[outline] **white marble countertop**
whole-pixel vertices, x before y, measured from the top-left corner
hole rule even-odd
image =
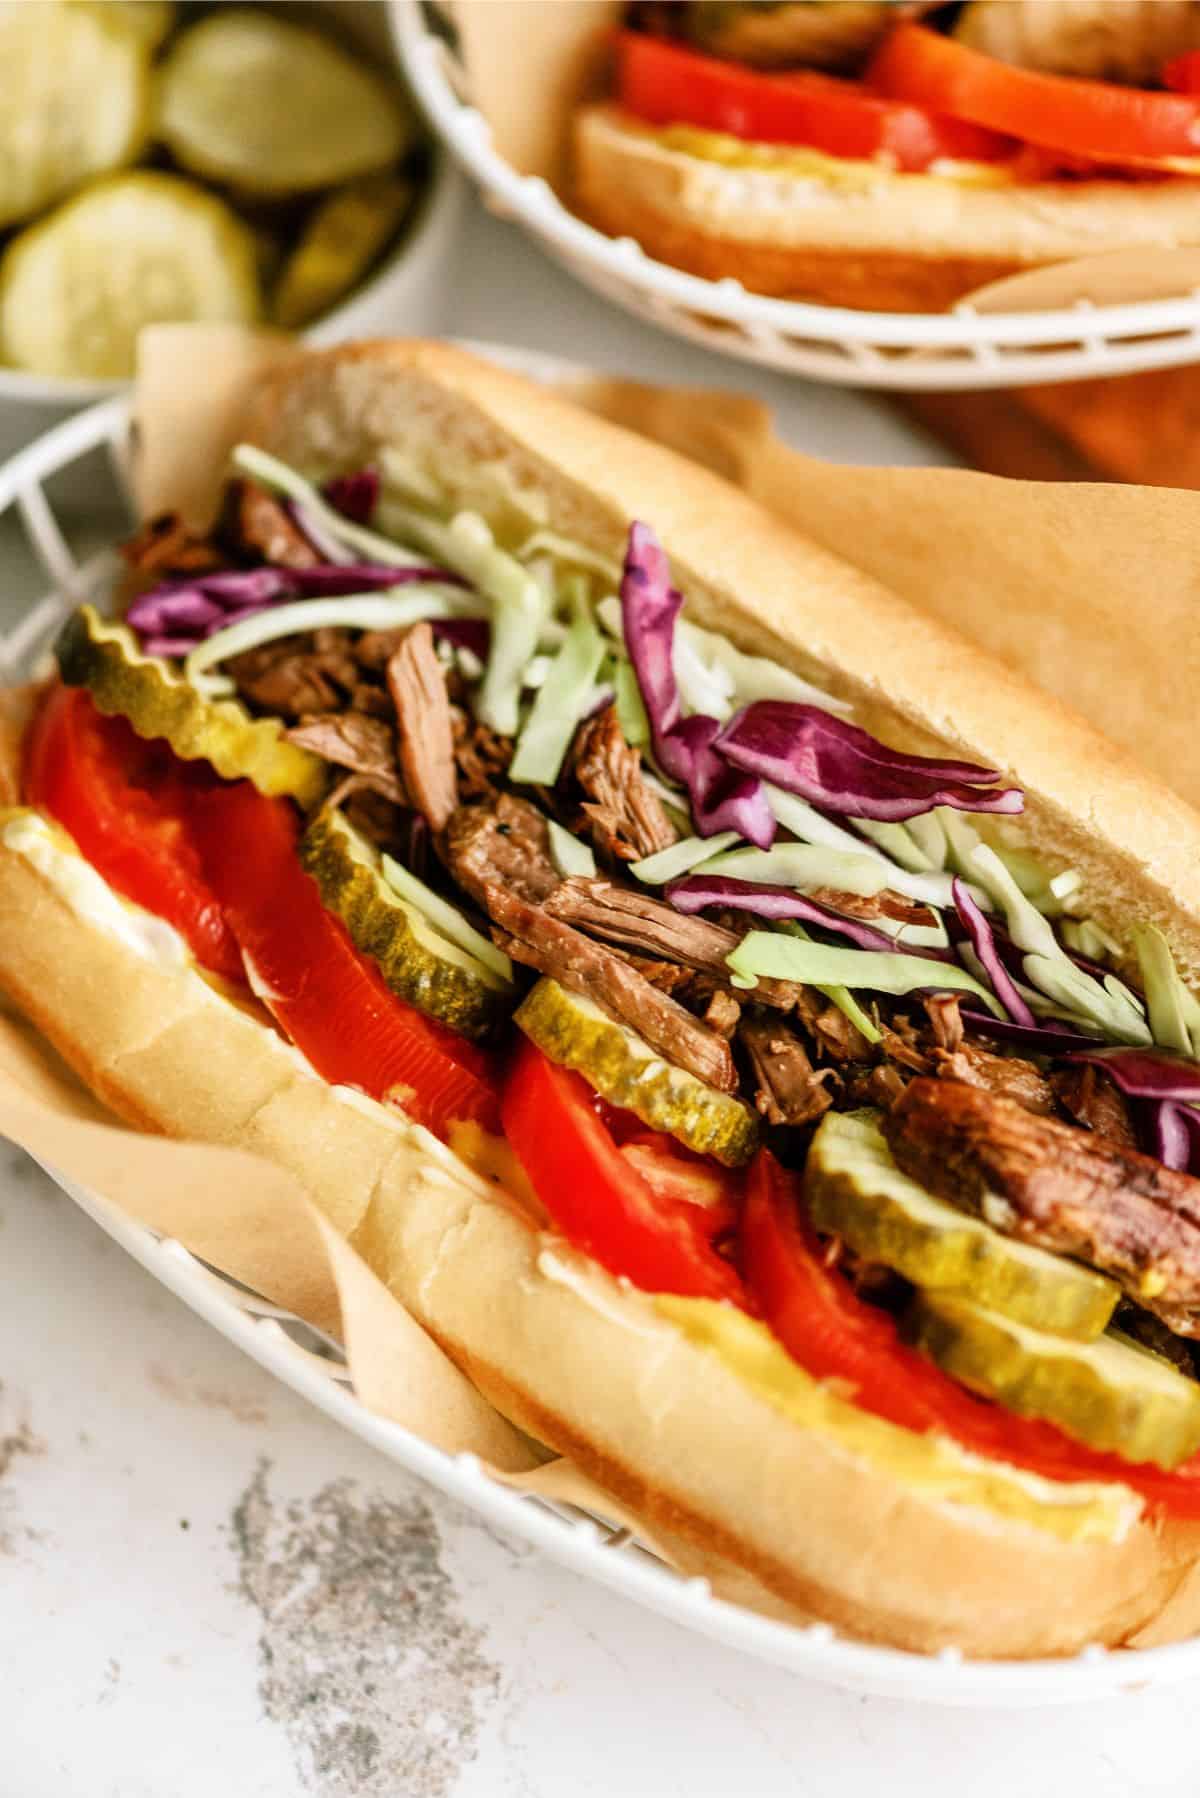
[[[1016,1714],[926,1709],[839,1693],[738,1657],[555,1567],[414,1481],[282,1388],[156,1284],[18,1153],[0,1148],[0,1798],[560,1798],[859,1795],[1098,1798],[1194,1794],[1200,1786],[1200,1739],[1190,1687],[1066,1710]],[[592,299],[500,225],[473,209],[446,287],[445,332],[516,342],[651,378],[752,388],[773,402],[793,442],[847,460],[929,460],[927,449],[863,397],[792,383],[677,343]]]

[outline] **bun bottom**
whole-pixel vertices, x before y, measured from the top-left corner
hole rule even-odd
[[[166,964],[96,920],[54,870],[0,834],[0,986],[27,1011],[96,1094],[145,1129],[253,1149],[290,1171],[417,1320],[507,1417],[575,1463],[681,1550],[685,1566],[774,1614],[823,1619],[862,1639],[925,1652],[952,1645],[975,1657],[1068,1654],[1093,1641],[1116,1646],[1144,1628],[1164,1628],[1172,1640],[1200,1626],[1200,1591],[1186,1578],[1200,1554],[1200,1526],[1138,1520],[1117,1539],[1066,1541],[1045,1528],[932,1496],[837,1437],[794,1424],[713,1353],[691,1342],[645,1295],[626,1289],[545,1232],[426,1134],[372,1105],[349,1102],[306,1069],[266,1025],[214,990],[191,967]]]
[[[1200,181],[1176,177],[1153,185],[1106,180],[981,186],[940,177],[881,172],[867,185],[844,185],[767,169],[737,168],[668,148],[609,106],[585,107],[577,118],[574,145],[574,199],[579,214],[609,236],[632,236],[649,256],[707,279],[734,277],[753,293],[866,310],[932,312],[944,310],[988,282],[1051,262],[1139,245],[1168,247],[1200,242]]]

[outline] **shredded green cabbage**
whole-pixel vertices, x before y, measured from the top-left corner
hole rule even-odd
[[[510,983],[514,976],[513,964],[508,956],[467,921],[457,909],[385,852],[381,862],[383,875],[400,897],[422,913],[442,935],[472,956],[493,974]]]
[[[207,675],[206,671],[225,659],[283,637],[328,626],[369,630],[387,630],[405,627],[422,620],[462,616],[466,607],[479,604],[471,595],[442,583],[409,583],[399,587],[369,593],[324,599],[299,600],[267,608],[224,628],[196,645],[185,658],[184,677],[201,691],[213,693],[233,691],[231,681]]]
[[[875,843],[877,847],[903,867],[914,873],[929,873],[941,868],[941,860],[933,861],[903,823],[857,819],[856,829]]]
[[[698,875],[719,875],[790,888],[803,892],[831,888],[861,896],[873,896],[886,887],[886,874],[878,859],[869,854],[801,843],[777,843],[769,851],[748,847],[718,853],[697,866]]]
[[[990,846],[977,842],[967,856],[969,869],[1003,910],[1012,942],[1023,952],[1023,968],[1031,984],[1056,1003],[1115,1040],[1135,1044],[1148,1044],[1153,1040],[1135,996],[1111,975],[1102,984],[1076,967],[1058,941],[1049,922],[1023,893],[1001,859]]]
[[[663,885],[693,870],[701,863],[710,859],[741,841],[737,831],[726,831],[707,838],[690,836],[650,856],[629,864],[631,872],[642,882],[649,885]]]
[[[1144,983],[1151,1030],[1156,1045],[1200,1058],[1200,1004],[1184,983],[1178,972],[1169,944],[1159,927],[1149,924],[1134,926],[1133,938]]]
[[[593,851],[587,842],[568,831],[553,819],[547,819],[549,843],[551,858],[559,874],[565,878],[573,876],[594,877],[597,871]]]
[[[633,665],[625,655],[613,654],[610,658],[611,678],[619,726],[627,743],[636,748],[646,745],[650,738],[648,717]]]
[[[325,501],[315,486],[281,461],[253,445],[242,443],[233,448],[231,459],[234,466],[270,490],[282,494],[310,512],[316,522],[341,543],[359,552],[369,560],[404,567],[422,566],[428,558],[404,548],[396,542],[347,519]]]
[[[726,960],[741,981],[769,977],[825,986],[837,985],[899,995],[925,990],[960,990],[972,993],[998,1017],[1005,1014],[989,988],[960,966],[903,954],[890,954],[822,944],[774,931],[750,931]]]
[[[860,1032],[869,1043],[876,1044],[882,1040],[882,1034],[873,1020],[854,997],[847,986],[834,984],[816,984],[813,989],[818,991],[838,1008]],[[803,941],[812,941],[809,931],[798,921],[791,920],[778,923],[776,929]],[[733,976],[734,983],[740,977]]]
[[[520,733],[509,772],[515,782],[551,785],[557,780],[565,756],[593,689],[593,685],[605,652],[603,640],[585,604],[580,606],[563,644],[542,682]]]
[[[804,800],[770,783],[764,783],[770,807],[780,825],[803,842],[868,856],[874,859],[883,873],[881,885],[920,902],[943,908],[953,905],[952,878],[949,873],[914,874],[858,838],[848,829],[835,823]]]
[[[1102,961],[1107,957],[1119,958],[1123,953],[1121,944],[1093,918],[1073,919],[1065,916],[1059,927],[1062,940],[1067,948],[1091,960]]]

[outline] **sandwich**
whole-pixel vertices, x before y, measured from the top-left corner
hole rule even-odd
[[[737,280],[753,292],[879,310],[939,311],[990,280],[1032,267],[1105,251],[1200,243],[1200,9],[1188,0],[973,0],[964,5],[684,0],[631,7],[615,38],[611,94],[578,107],[573,124],[573,192],[581,214],[612,236],[631,236],[651,256],[707,278]]]
[[[141,1129],[255,1150],[289,1170],[408,1310],[507,1418],[576,1463],[654,1530],[741,1570],[786,1611],[907,1649],[1022,1657],[1184,1635],[1195,1627],[1200,1524],[1200,895],[1200,819],[1076,718],[705,471],[451,347],[376,342],[286,358],[259,377],[211,519],[153,516],[129,540],[111,605],[72,612],[18,753],[8,755],[0,820],[0,983],[104,1102]]]

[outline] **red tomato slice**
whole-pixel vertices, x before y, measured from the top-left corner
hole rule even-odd
[[[685,124],[761,142],[803,146],[847,158],[879,159],[907,172],[922,171],[941,158],[995,160],[1013,152],[1012,142],[956,118],[940,117],[918,105],[883,99],[857,84],[814,73],[765,74],[633,31],[617,34],[616,92],[623,107],[652,125]]]
[[[735,1270],[714,1248],[716,1221],[701,1204],[657,1194],[641,1172],[625,1158],[596,1110],[592,1091],[579,1075],[550,1061],[531,1043],[522,1039],[502,1100],[503,1128],[538,1197],[561,1233],[612,1273],[647,1291],[745,1302],[745,1291]]]
[[[1192,50],[1169,61],[1164,67],[1162,77],[1165,87],[1177,93],[1195,95],[1200,93],[1200,50]]]
[[[1107,162],[1159,162],[1173,158],[1200,159],[1200,101],[1183,96],[1020,69],[964,46],[924,26],[903,22],[884,40],[868,72],[867,83],[883,95],[933,109],[1075,156]]]
[[[202,863],[246,960],[256,993],[318,1073],[331,1082],[356,1087],[375,1099],[392,1099],[421,1124],[445,1138],[453,1121],[475,1121],[491,1131],[499,1128],[498,1096],[489,1058],[482,1050],[400,1000],[388,987],[374,962],[356,950],[343,926],[322,904],[316,886],[297,861],[298,818],[289,801],[264,797],[245,781],[201,795],[191,822]]]
[[[85,857],[116,891],[176,927],[202,965],[234,982],[245,979],[240,952],[188,837],[185,822],[197,793],[216,785],[216,776],[203,764],[181,762],[163,742],[141,739],[124,718],[101,714],[87,691],[54,687],[37,715],[26,747],[25,790],[30,801],[63,825]]]
[[[1180,1517],[1200,1517],[1200,1454],[1172,1473],[1085,1448],[1048,1423],[1020,1417],[977,1399],[920,1354],[902,1343],[892,1317],[860,1299],[846,1279],[823,1261],[820,1247],[802,1215],[798,1180],[763,1149],[750,1170],[742,1222],[741,1248],[745,1278],[768,1323],[788,1352],[810,1375],[851,1383],[857,1406],[914,1432],[943,1432],[968,1450],[1061,1481],[1120,1481],[1155,1505]]]

